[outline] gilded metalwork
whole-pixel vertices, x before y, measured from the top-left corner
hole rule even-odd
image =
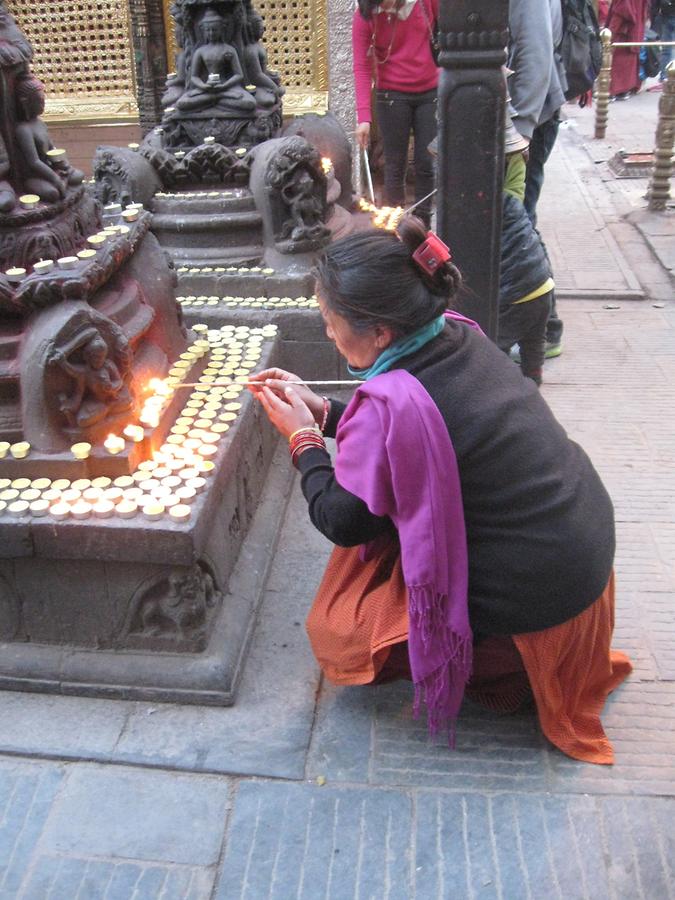
[[[596,81],[595,94],[596,103],[595,126],[594,138],[603,139],[606,133],[609,107],[612,60],[612,35],[610,29],[601,29],[602,51],[602,63],[600,72]]]
[[[289,115],[299,115],[309,112],[325,112],[328,106],[328,28],[326,0],[257,0],[254,5],[264,18],[266,29],[263,40],[267,53],[270,68],[279,72],[282,82],[287,90],[284,99],[284,114]],[[170,71],[174,68],[176,49],[173,21],[169,10],[173,0],[163,0],[166,26],[167,54]]]
[[[52,0],[48,3],[37,3],[33,0],[10,0],[8,6],[31,42],[34,51],[33,70],[44,81],[48,97],[45,119],[92,120],[135,120],[138,115],[136,99],[130,29],[129,6],[127,0],[114,0],[93,4],[87,0]]]
[[[656,134],[656,145],[654,153],[654,169],[647,193],[649,204],[649,209],[653,211],[665,210],[671,197],[670,181],[673,170],[673,151],[675,140],[675,61],[671,61],[666,68],[667,75],[662,94],[659,101],[659,116]]]

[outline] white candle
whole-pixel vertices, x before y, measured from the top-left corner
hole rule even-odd
[[[137,514],[138,506],[136,502],[129,500],[121,500],[116,507],[116,514],[123,518],[131,518]]]
[[[13,284],[19,284],[25,277],[27,273],[25,268],[19,267],[15,267],[9,269],[5,271],[5,275],[8,281]]]
[[[100,499],[93,507],[93,513],[96,518],[109,518],[115,511],[115,506],[113,502],[105,499]]]
[[[124,438],[110,433],[104,442],[104,447],[107,452],[112,455],[115,455],[124,450],[125,444]]]
[[[150,520],[157,520],[164,514],[165,510],[164,504],[158,501],[154,502],[154,501],[146,504],[142,509],[143,515]]]
[[[189,520],[191,514],[191,510],[189,506],[184,504],[177,504],[169,509],[169,515],[173,521],[183,522]]]
[[[144,430],[141,426],[137,425],[130,424],[125,427],[123,434],[128,438],[134,442],[141,442],[144,438]]]
[[[81,460],[87,459],[89,456],[92,448],[90,443],[84,442],[80,442],[71,446],[71,452],[76,459]]]
[[[29,455],[31,445],[29,442],[23,441],[10,445],[9,449],[10,455],[16,459],[22,459]]]
[[[71,513],[74,518],[79,519],[84,519],[89,518],[92,510],[92,505],[81,498],[75,502],[71,507]]]
[[[33,265],[33,269],[36,274],[41,275],[45,274],[52,270],[55,264],[53,260],[41,260],[37,262]]]
[[[78,258],[75,256],[67,256],[61,258],[57,260],[57,264],[60,269],[65,270],[71,270],[77,267],[78,263]]]
[[[30,512],[32,516],[38,517],[42,517],[47,515],[50,509],[50,505],[49,501],[43,498],[38,499],[30,503]]]
[[[40,199],[39,195],[35,194],[27,194],[19,196],[19,201],[21,206],[26,209],[32,209],[36,207],[39,203]]]
[[[50,515],[57,520],[62,520],[69,517],[71,510],[70,506],[64,502],[57,502],[50,507]]]

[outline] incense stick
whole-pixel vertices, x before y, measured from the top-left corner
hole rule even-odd
[[[206,388],[232,386],[247,386],[252,385],[260,387],[266,386],[267,381],[282,381],[284,385],[292,385],[355,386],[364,384],[364,380],[324,380],[290,381],[280,379],[268,378],[265,382],[259,381],[233,381],[221,380],[205,383],[200,382],[194,383],[181,383],[170,386],[175,390],[177,389],[194,388]]]

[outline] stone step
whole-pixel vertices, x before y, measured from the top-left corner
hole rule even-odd
[[[255,204],[251,192],[246,189],[238,189],[234,188],[227,190],[178,191],[173,193],[159,192],[152,199],[151,210],[157,214],[199,213],[214,214],[221,214],[225,212],[238,212],[255,211]]]

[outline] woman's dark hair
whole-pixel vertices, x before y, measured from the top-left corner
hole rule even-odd
[[[380,2],[380,0],[358,0],[358,8],[363,18],[368,20],[372,18],[373,12]]]
[[[315,272],[321,295],[330,310],[346,319],[354,330],[366,330],[383,324],[400,336],[414,332],[441,314],[458,292],[462,278],[457,268],[449,261],[438,266],[433,275],[429,275],[413,260],[412,255],[427,237],[427,230],[423,222],[414,216],[405,216],[399,224],[396,233],[375,229],[351,235],[330,245],[318,261]]]

